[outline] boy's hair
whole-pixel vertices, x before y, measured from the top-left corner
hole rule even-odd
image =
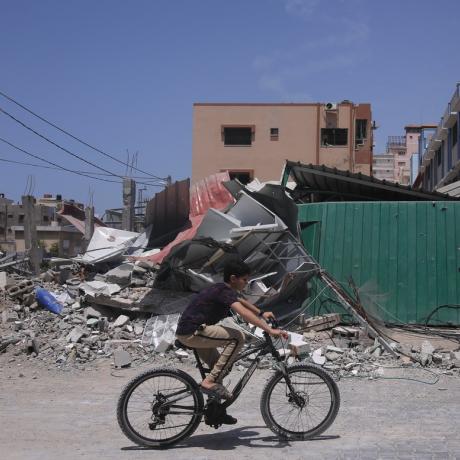
[[[245,276],[250,274],[251,270],[249,266],[241,260],[233,260],[226,263],[224,267],[224,282],[229,282],[231,275],[235,275],[237,277]]]

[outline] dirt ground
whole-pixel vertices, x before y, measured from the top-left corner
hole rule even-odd
[[[97,369],[62,371],[36,367],[33,363],[21,364],[5,362],[0,354],[0,440],[1,458],[6,460],[117,459],[221,459],[312,458],[342,459],[387,458],[460,458],[459,413],[460,389],[458,377],[441,375],[439,381],[433,385],[414,380],[431,381],[433,376],[421,370],[411,375],[395,374],[395,380],[342,379],[339,383],[342,401],[340,412],[334,424],[324,435],[313,441],[282,443],[264,425],[259,408],[260,395],[264,384],[272,371],[259,369],[241,396],[229,412],[240,420],[238,424],[216,430],[202,424],[193,436],[176,447],[165,451],[146,450],[133,445],[122,433],[117,425],[115,412],[116,402],[122,388],[130,378],[151,365],[125,370],[113,370],[109,360],[102,361]],[[241,373],[235,370],[232,376],[234,384]],[[197,376],[196,371],[188,366],[188,371]],[[399,379],[410,377],[416,380]]]

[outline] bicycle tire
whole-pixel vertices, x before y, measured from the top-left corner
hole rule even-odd
[[[291,397],[283,376],[282,372],[278,371],[266,384],[261,397],[260,409],[264,420],[268,428],[281,438],[291,440],[304,440],[312,438],[319,435],[329,428],[336,418],[340,405],[340,396],[338,388],[335,382],[332,378],[325,370],[318,366],[303,363],[288,365],[288,371],[291,382],[295,389],[297,394],[301,396],[305,402],[305,407],[300,408],[295,402],[290,400]],[[303,415],[312,418],[308,411],[312,414],[315,409],[315,403],[313,400],[315,393],[313,390],[317,385],[324,385],[330,397],[330,406],[324,409],[325,414],[320,416],[320,421],[307,430],[303,425],[303,421],[305,417],[300,418],[300,411],[306,410]],[[288,429],[281,421],[283,414],[282,410],[274,414],[275,398],[278,398],[282,406],[287,407],[292,407],[291,412],[298,410],[297,421],[302,424],[302,428],[299,430]],[[296,374],[303,375],[304,381],[302,390],[298,390],[299,384],[296,380]],[[284,395],[274,395],[274,390],[279,387],[285,394],[286,399],[283,403]],[[288,421],[292,415],[287,416]]]
[[[199,389],[198,385],[193,378],[182,370],[170,368],[160,368],[147,371],[133,378],[123,389],[117,403],[117,417],[118,423],[122,431],[130,440],[139,445],[152,448],[166,448],[184,439],[192,434],[196,429],[201,421],[204,405],[203,396]],[[140,409],[134,412],[146,412],[145,430],[149,429],[152,433],[152,437],[142,433],[133,426],[133,421],[129,416],[129,405],[135,391],[143,384],[147,382],[155,388],[153,379],[162,379],[170,379],[181,391],[190,392],[190,396],[193,403],[193,410],[190,411],[190,421],[184,425],[184,429],[172,436],[161,439],[154,438],[154,433],[160,433],[161,430],[166,429],[161,426],[157,430],[156,425],[152,430],[148,417],[152,422],[153,412],[153,406],[159,399],[162,391],[167,391],[158,389],[155,394],[151,396],[139,391],[142,398],[151,398],[151,401],[144,401],[145,407],[149,407],[149,410],[145,409]],[[168,419],[168,414],[166,414],[162,423],[165,424]],[[143,422],[140,426],[144,426]]]

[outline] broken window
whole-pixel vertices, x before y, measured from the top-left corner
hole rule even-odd
[[[252,172],[250,171],[230,171],[229,169],[228,173],[231,180],[237,179],[240,182],[245,185],[252,181]]]
[[[254,128],[249,126],[250,127],[223,127],[222,130],[224,145],[233,146],[246,146],[251,145],[254,138]]]
[[[357,119],[355,122],[355,146],[362,145],[366,139],[367,137],[367,119]]]
[[[270,128],[270,140],[275,141],[277,141],[279,138],[279,128]]]
[[[321,146],[343,146],[347,145],[348,141],[348,129],[330,128],[321,128]]]

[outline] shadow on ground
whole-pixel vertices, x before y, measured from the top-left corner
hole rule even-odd
[[[283,448],[291,445],[291,441],[283,440],[274,435],[268,436],[261,436],[259,429],[266,429],[266,426],[245,426],[247,427],[236,428],[228,431],[195,435],[171,447],[171,449],[184,449],[193,447],[197,447],[209,450],[221,451],[232,450],[242,446],[249,447],[262,447]],[[332,440],[340,438],[338,435],[324,435],[312,438],[305,442]],[[127,451],[138,450],[152,450],[149,448],[136,446],[122,447],[121,450]],[[302,441],[293,441],[297,443]]]

